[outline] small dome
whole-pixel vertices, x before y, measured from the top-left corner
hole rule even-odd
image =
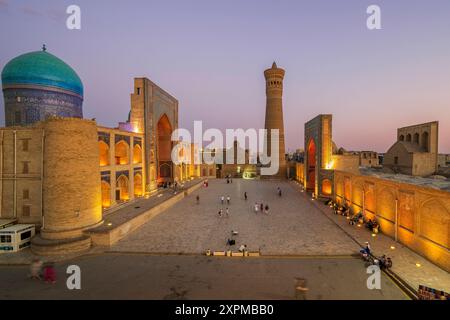
[[[1,75],[3,87],[10,85],[34,85],[57,88],[73,92],[83,97],[83,85],[80,78],[72,68],[63,61],[55,56],[45,51],[35,51],[18,56],[7,63],[3,70]]]

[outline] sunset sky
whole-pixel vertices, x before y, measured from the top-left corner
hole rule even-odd
[[[192,129],[194,120],[203,120],[204,128],[260,128],[264,126],[265,104],[265,87],[263,71],[271,66],[273,61],[286,70],[284,86],[284,111],[286,146],[291,151],[303,147],[304,123],[320,113],[333,113],[333,141],[349,150],[370,150],[385,152],[395,140],[397,127],[438,120],[440,126],[439,143],[440,153],[450,153],[450,0],[419,1],[411,0],[384,1],[378,0],[331,1],[327,0],[293,1],[235,0],[208,0],[110,1],[102,0],[38,1],[0,0],[0,70],[15,56],[40,49],[45,42],[49,52],[61,58],[75,69],[83,81],[85,90],[84,118],[96,118],[100,125],[113,126],[127,118],[134,77],[148,77],[179,100],[180,127]],[[71,4],[80,5],[82,14],[82,30],[66,29],[66,7]],[[382,30],[369,31],[366,26],[367,8],[371,4],[380,5],[382,15]],[[0,126],[4,126],[4,102],[0,98]]]

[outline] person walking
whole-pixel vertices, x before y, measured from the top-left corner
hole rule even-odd
[[[296,278],[295,289],[295,299],[298,300],[307,300],[306,295],[306,294],[309,290],[307,287],[307,283],[306,279],[298,278]]]
[[[227,204],[229,205],[231,200],[230,196],[227,196]]]
[[[244,192],[244,197],[246,201],[248,199],[247,192]]]
[[[223,210],[221,208],[218,213],[219,217],[222,217]]]
[[[196,199],[197,204],[199,204],[200,200],[199,194],[198,196],[197,194]]]
[[[222,195],[221,198],[221,202],[223,206],[225,198],[223,195]]]
[[[229,209],[227,206],[226,211],[226,216],[229,217]]]
[[[269,212],[269,207],[267,204],[265,207],[265,212],[268,216]]]
[[[54,267],[54,263],[51,262],[47,264],[44,269],[44,281],[46,281],[48,283],[56,284],[56,271]]]
[[[40,280],[41,278],[41,272],[43,264],[41,260],[37,258],[35,260],[34,258],[30,266],[30,278]]]
[[[257,214],[259,209],[259,207],[258,203],[255,202],[254,208],[255,214]]]
[[[261,212],[264,212],[264,205],[262,201],[260,205]]]

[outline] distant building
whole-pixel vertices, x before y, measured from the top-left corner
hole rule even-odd
[[[450,165],[450,154],[439,154],[438,157],[438,166],[439,168],[444,167],[449,167]]]
[[[222,152],[223,164],[217,164],[217,177],[220,178],[232,177],[235,178],[245,178],[250,179],[255,178],[259,176],[259,171],[256,164],[250,162],[256,162],[256,159],[252,159],[252,155],[250,155],[250,151],[241,147],[237,141],[234,141],[232,148],[219,150],[215,152]],[[238,158],[239,153],[244,155],[243,163],[239,163]]]
[[[397,140],[384,155],[383,164],[383,171],[387,173],[398,173],[415,176],[427,176],[435,174],[438,170],[438,121],[398,128],[397,132]]]
[[[379,162],[379,157],[377,152],[371,151],[361,151],[360,153],[359,151],[360,160],[359,165],[360,163],[360,167],[377,167],[380,165]]]

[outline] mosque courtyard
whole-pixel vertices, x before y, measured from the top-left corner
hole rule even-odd
[[[202,254],[208,249],[212,251],[237,250],[241,244],[247,245],[249,251],[260,251],[262,255],[322,255],[349,256],[359,252],[359,246],[329,220],[308,200],[295,190],[289,182],[235,179],[228,185],[225,179],[209,180],[209,187],[200,189],[141,227],[110,249],[115,252],[167,253]],[[269,207],[269,214],[254,211],[254,204],[262,202]],[[238,235],[233,237],[237,244],[230,248],[226,244],[233,231],[237,231]],[[277,190],[280,186],[283,195],[278,197]],[[224,210],[221,218],[218,213],[220,209]],[[221,196],[225,196],[225,203],[221,203]],[[229,206],[226,199],[229,195],[231,200]],[[201,198],[198,205],[196,199],[197,195]],[[243,198],[246,191],[249,199]],[[226,216],[226,208],[230,210]]]
[[[306,279],[308,290],[300,299],[407,299],[406,295],[385,275],[381,275],[381,290],[368,290],[366,283],[368,276],[363,262],[356,256],[360,247],[327,217],[290,182],[234,179],[230,184],[220,179],[209,181],[209,187],[199,189],[167,210],[163,212],[104,252],[56,263],[59,281],[53,285],[26,278],[28,266],[0,266],[0,281],[5,289],[0,294],[0,299],[191,299],[299,299],[295,294],[296,278]],[[233,229],[239,232],[234,238],[237,244],[230,250],[237,251],[241,244],[246,244],[251,252],[260,250],[262,256],[258,258],[246,257],[208,257],[204,255],[205,250],[220,251],[229,249],[226,243]],[[74,263],[81,268],[82,289],[71,291],[66,288],[66,267]],[[269,204],[269,213],[254,212],[254,202]],[[224,211],[222,218],[217,214],[221,207]],[[276,193],[279,186],[282,191],[282,198]],[[231,197],[230,206],[226,202],[227,195]],[[225,205],[221,204],[221,195],[225,197]],[[244,192],[248,193],[248,200],[244,200]],[[224,212],[229,207],[229,216]],[[197,195],[201,198],[197,205]]]

